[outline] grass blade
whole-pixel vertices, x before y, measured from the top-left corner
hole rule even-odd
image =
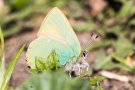
[[[1,76],[0,81],[0,87],[3,81],[4,74],[5,70],[5,57],[4,44],[4,37],[3,36],[1,26],[0,29],[0,36],[1,46],[1,50],[0,63],[0,78]]]
[[[3,82],[0,90],[6,90],[8,83],[12,74],[18,60],[18,59],[20,56],[23,50],[24,50],[25,44],[24,44],[18,52],[10,64],[7,70],[5,75],[4,80]]]

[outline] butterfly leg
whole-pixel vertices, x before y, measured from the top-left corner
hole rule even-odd
[[[69,77],[72,78],[71,73],[70,71],[69,73]]]
[[[65,64],[65,68],[68,73],[71,79],[72,76],[71,75],[73,67],[72,65],[68,60]]]
[[[79,77],[81,73],[81,71],[80,64],[78,68],[79,68]]]
[[[82,63],[81,61],[80,67],[82,68],[86,68],[87,73],[89,69],[89,64],[87,62],[83,61]]]
[[[78,62],[74,64],[73,67],[73,71],[78,71],[79,73],[79,77],[81,73],[81,71],[80,64]]]

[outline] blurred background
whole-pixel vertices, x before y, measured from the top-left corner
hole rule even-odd
[[[2,28],[5,39],[6,63],[7,68],[12,59],[15,54],[21,46],[26,42],[27,46],[24,51],[19,60],[15,70],[12,76],[10,84],[11,87],[17,87],[31,75],[28,72],[27,65],[25,61],[25,53],[30,42],[36,38],[36,35],[43,20],[46,15],[53,7],[57,7],[62,10],[67,17],[71,25],[75,31],[80,42],[82,47],[84,47],[92,32],[93,32],[100,37],[93,42],[87,49],[89,51],[89,55],[87,61],[90,65],[89,73],[93,76],[98,75],[102,75],[108,78],[101,83],[101,87],[102,86],[104,90],[135,90],[135,50],[135,1],[133,0],[67,0],[11,0],[0,0],[0,25]],[[120,79],[123,78],[125,79]]]

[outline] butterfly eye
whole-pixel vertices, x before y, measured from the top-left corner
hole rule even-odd
[[[87,57],[87,54],[89,54],[85,51],[83,51],[82,54],[83,57]]]

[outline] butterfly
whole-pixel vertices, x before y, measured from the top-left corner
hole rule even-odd
[[[56,7],[54,7],[47,15],[43,21],[41,26],[39,30],[37,35],[37,39],[31,42],[26,53],[26,59],[29,67],[33,69],[35,68],[35,57],[38,57],[47,58],[48,56],[52,51],[53,50],[55,50],[58,56],[59,60],[59,65],[60,67],[64,65],[65,65],[66,70],[68,71],[70,76],[72,71],[79,71],[79,74],[82,70],[82,68],[87,68],[87,72],[88,71],[89,65],[85,60],[86,59],[88,54],[85,50],[81,50],[81,47],[77,37],[75,33],[69,23],[66,17],[62,12],[61,10]]]

